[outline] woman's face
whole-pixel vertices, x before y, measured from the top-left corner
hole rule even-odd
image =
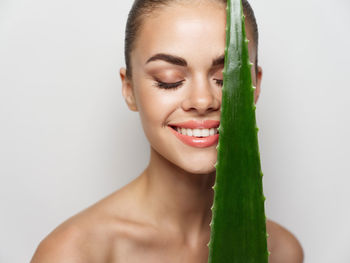
[[[208,1],[194,1],[190,3],[174,4],[162,8],[143,19],[143,23],[138,33],[134,48],[131,55],[132,79],[128,79],[125,74],[125,69],[121,69],[121,75],[123,83],[123,94],[130,109],[139,111],[144,131],[153,149],[164,158],[187,172],[198,174],[207,174],[213,172],[217,156],[216,148],[218,139],[217,128],[219,126],[222,88],[225,36],[226,14],[225,5]],[[249,48],[251,55],[255,55],[253,44],[250,40]],[[255,84],[255,74],[254,67],[252,67],[253,84]],[[255,61],[253,56],[250,61]],[[250,34],[248,29],[248,39]]]

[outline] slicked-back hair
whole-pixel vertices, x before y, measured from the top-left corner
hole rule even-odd
[[[131,61],[130,63],[131,51],[133,50],[136,38],[144,18],[149,15],[153,12],[174,2],[179,1],[187,1],[185,0],[135,0],[129,13],[126,26],[125,33],[124,52],[126,68],[126,73],[128,78],[131,78],[132,74]],[[247,22],[250,27],[253,34],[253,40],[256,51],[256,57],[254,62],[255,66],[256,74],[258,71],[258,43],[259,37],[258,28],[254,12],[251,6],[247,0],[242,0],[243,11]],[[212,0],[220,3],[227,4],[227,0]]]

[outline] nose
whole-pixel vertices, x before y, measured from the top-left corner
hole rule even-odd
[[[209,80],[206,78],[197,78],[192,81],[188,87],[188,91],[185,98],[182,103],[182,108],[186,111],[196,111],[198,114],[203,115],[210,112],[220,109],[221,103],[220,97],[221,91],[221,87],[211,85]]]

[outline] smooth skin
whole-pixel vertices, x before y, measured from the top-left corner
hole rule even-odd
[[[178,2],[162,8],[146,18],[136,40],[136,44],[131,56],[132,78],[128,78],[124,68],[120,70],[123,96],[130,110],[139,112],[144,131],[150,143],[151,153],[149,165],[142,174],[133,181],[119,190],[63,223],[41,242],[31,262],[36,263],[141,263],[206,263],[208,258],[208,244],[210,236],[211,207],[213,199],[213,186],[215,179],[216,146],[197,148],[184,144],[172,133],[168,125],[190,120],[220,120],[222,73],[223,65],[213,66],[212,61],[224,55],[226,14],[225,6],[215,2],[194,0],[186,3]],[[268,246],[271,253],[269,263],[298,263],[303,261],[303,251],[297,239],[288,231],[278,224],[267,220]],[[259,98],[262,73],[260,66],[258,72],[252,67],[253,82],[256,87],[255,103]],[[167,59],[158,59],[148,62],[150,58],[159,53],[183,59],[187,65],[177,65]],[[248,44],[252,62],[256,55],[252,40]],[[176,88],[164,89],[164,83],[178,83]],[[252,39],[249,24],[247,30],[248,39]]]

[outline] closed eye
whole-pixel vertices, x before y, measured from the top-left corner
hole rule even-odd
[[[217,85],[222,87],[223,85],[223,79],[214,79]]]
[[[165,82],[160,81],[156,79],[155,85],[159,88],[166,89],[175,89],[179,87],[183,84],[184,80],[183,80],[176,82],[171,83]]]

